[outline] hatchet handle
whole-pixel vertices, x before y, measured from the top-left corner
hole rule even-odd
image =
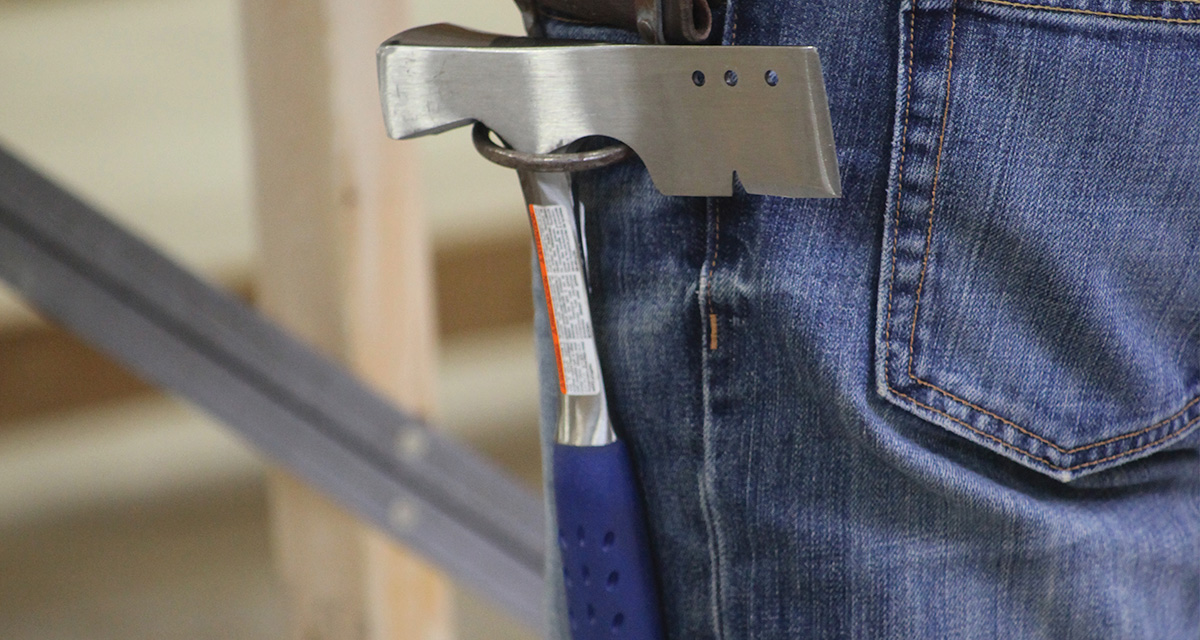
[[[643,640],[657,640],[664,637],[644,508],[628,450],[622,440],[603,446],[576,446],[555,444],[553,464],[559,547],[562,557],[568,616],[573,640],[598,640],[619,637]]]

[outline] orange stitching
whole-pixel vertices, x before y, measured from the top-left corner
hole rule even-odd
[[[932,235],[935,216],[936,198],[940,175],[940,167],[943,156],[945,133],[948,121],[953,64],[953,54],[956,30],[956,11],[957,5],[955,0],[952,4],[952,23],[950,35],[946,81],[946,94],[944,102],[943,117],[939,133],[937,153],[931,191],[931,203],[929,211],[925,249],[922,260],[922,267],[916,292],[912,324],[909,343],[907,373],[911,380],[940,392],[944,395],[969,407],[978,410],[1011,426],[1020,432],[1050,446],[1060,452],[1069,453],[1066,449],[995,414],[970,403],[939,387],[920,378],[914,372],[915,352],[915,333],[931,248]]]
[[[1113,437],[1091,444],[1067,449],[1022,427],[1014,422],[959,397],[914,375],[913,371],[915,331],[922,290],[930,253],[934,210],[949,104],[956,25],[956,0],[952,5],[952,22],[948,60],[946,95],[933,184],[925,251],[914,311],[912,331],[910,335],[908,372],[911,379],[920,384],[935,390],[950,399],[998,420],[1022,433],[1043,443],[1063,454],[1072,454],[1144,434],[1176,419],[1200,401],[1200,395],[1194,398],[1172,416],[1138,431]],[[891,350],[890,329],[896,266],[904,165],[907,143],[907,131],[911,107],[916,0],[910,17],[905,116],[902,131],[901,155],[898,170],[898,186],[892,250],[892,268],[888,292],[888,305],[885,323],[885,383],[891,392],[957,423],[978,434],[1056,469],[1068,471],[1131,455],[1181,434],[1200,418],[1194,418],[1175,431],[1149,444],[1099,460],[1064,468],[978,429],[967,423],[898,391],[890,383],[890,356]],[[1001,0],[977,0],[999,4],[1017,4]],[[1182,0],[1190,2],[1200,2],[1200,0]]]
[[[922,261],[922,267],[915,299],[912,329],[910,335],[909,348],[908,374],[911,379],[916,379],[913,369],[915,332],[923,288],[930,252],[937,190],[940,174],[940,167],[943,155],[945,134],[948,120],[953,66],[953,56],[956,30],[957,0],[953,0],[952,5],[952,23],[949,41],[948,66],[946,77],[946,93],[944,102],[943,117],[939,133],[937,153],[931,191],[931,203],[929,213],[925,251]]]
[[[1063,469],[1046,459],[1036,456],[1029,452],[1024,450],[997,437],[987,433],[965,422],[931,406],[920,402],[908,395],[903,393],[891,386],[890,382],[886,382],[890,391],[899,396],[907,399],[917,405],[942,416],[965,427],[979,435],[994,441],[1003,446],[1014,450],[1022,454],[1039,461],[1048,466],[1058,469]]]
[[[717,317],[715,313],[713,297],[713,291],[717,258],[719,254],[720,222],[720,207],[718,202],[714,199],[713,203],[715,226],[715,235],[713,245],[713,253],[707,285],[707,296],[710,325],[710,351],[717,349],[717,339],[716,335]]]
[[[1101,12],[1089,10],[1028,4],[1024,3],[1005,0],[976,0],[977,2],[1001,5],[1024,9],[1059,12],[1090,15],[1123,19],[1181,24],[1200,24],[1200,19],[1181,19],[1106,12]],[[1196,3],[1197,0],[1183,0],[1181,1]]]
[[[1105,462],[1134,454],[1169,440],[1183,435],[1190,426],[1200,420],[1200,416],[1197,416],[1175,431],[1170,433],[1155,441],[1129,451],[1111,455],[1105,458],[1085,463],[1082,463],[1066,469],[1068,471],[1080,468],[1097,465]]]
[[[718,318],[714,310],[713,291],[717,258],[719,253],[720,223],[720,207],[718,201],[712,201],[714,211],[715,233],[713,248],[713,253],[707,285],[707,298],[709,314],[709,327],[710,331],[709,350],[714,351],[718,345]],[[738,16],[736,3],[731,3],[732,19],[732,29],[730,46],[736,45],[736,40]]]
[[[992,440],[1003,446],[1014,450],[1028,457],[1041,462],[1047,466],[1062,471],[1071,471],[1086,467],[1093,466],[1122,457],[1126,457],[1184,434],[1190,426],[1200,420],[1200,416],[1198,416],[1174,431],[1157,440],[1137,448],[1100,459],[1067,467],[1056,465],[1043,458],[1036,456],[1029,452],[978,429],[963,421],[933,407],[920,402],[894,388],[887,381],[888,389],[895,394],[905,398],[917,405],[929,410],[965,427],[973,432]]]
[[[898,170],[896,206],[894,224],[894,232],[891,262],[891,274],[889,282],[887,312],[885,322],[885,379],[890,377],[890,326],[893,303],[893,288],[896,271],[896,260],[898,240],[898,230],[900,223],[900,212],[903,184],[903,172],[906,150],[906,140],[911,104],[912,70],[915,22],[916,0],[914,0],[912,12],[910,14],[909,43],[909,52],[907,64],[907,78],[904,121],[902,131],[901,153]]]
[[[1038,440],[1064,454],[1070,454],[1140,435],[1169,423],[1183,414],[1200,400],[1200,395],[1194,398],[1175,414],[1159,422],[1135,432],[1117,436],[1095,443],[1067,449],[1032,432],[1028,431],[1015,423],[984,408],[971,403],[933,384],[918,378],[913,379],[922,385],[933,389],[953,400],[965,405],[1000,421],[1028,436]]]

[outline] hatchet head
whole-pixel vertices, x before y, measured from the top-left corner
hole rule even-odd
[[[811,47],[737,47],[618,45],[501,37],[444,24],[407,30],[380,46],[378,54],[381,97],[389,136],[400,139],[422,136],[481,121],[517,150],[547,154],[588,136],[606,136],[624,142],[640,156],[658,190],[666,195],[731,196],[734,173],[749,193],[796,197],[840,197],[840,182],[828,105],[816,50]]]

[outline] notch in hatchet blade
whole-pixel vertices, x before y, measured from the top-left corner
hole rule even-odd
[[[481,120],[517,150],[547,154],[587,136],[607,136],[624,142],[640,156],[657,188],[667,196],[731,196],[734,172],[749,193],[796,197],[840,197],[841,189],[829,111],[817,51],[811,47],[734,47],[623,45],[501,37],[442,24],[411,29],[382,44],[378,52],[381,97],[389,135],[400,140],[439,132]]]

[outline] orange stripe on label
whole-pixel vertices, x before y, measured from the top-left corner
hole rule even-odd
[[[547,305],[551,334],[553,342],[560,386],[560,390],[563,395],[567,395],[567,390],[558,333],[550,288],[539,228],[535,211],[535,205],[529,205],[529,213],[541,275],[543,283],[545,297]]]

